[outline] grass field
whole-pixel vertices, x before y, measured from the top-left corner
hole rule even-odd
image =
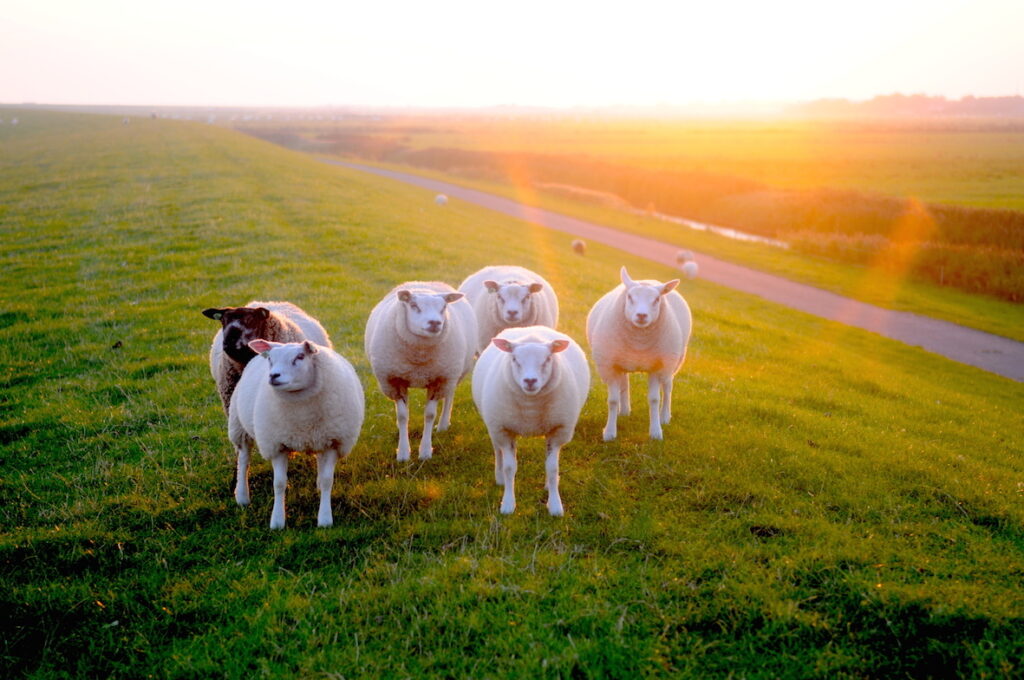
[[[673,271],[593,244],[586,259],[566,256],[565,237],[456,202],[438,209],[429,193],[345,170],[219,128],[170,122],[21,112],[22,125],[0,129],[0,475],[0,675],[7,677],[891,677],[1010,677],[1024,672],[1024,527],[1024,386],[872,335],[801,314],[697,280],[682,287],[695,315],[695,332],[664,442],[648,442],[642,407],[620,425],[620,441],[603,444],[604,388],[596,384],[561,466],[566,518],[551,519],[544,510],[542,445],[536,440],[521,443],[517,514],[500,517],[489,442],[464,385],[459,388],[452,430],[436,437],[433,461],[396,464],[393,409],[372,384],[361,346],[363,324],[375,301],[400,279],[435,278],[452,282],[494,260],[517,262],[542,272],[559,291],[565,331],[581,340],[585,313],[626,263],[634,275],[670,279]],[[367,387],[367,417],[360,443],[339,470],[334,491],[335,528],[316,530],[313,463],[292,464],[288,531],[268,531],[272,476],[265,461],[254,465],[252,507],[239,509],[232,498],[233,465],[206,354],[215,326],[199,310],[256,298],[291,299],[320,318]]]
[[[495,182],[481,181],[425,169],[385,163],[367,163],[375,166],[417,174],[504,196],[525,204],[540,207],[628,232],[643,235],[709,255],[755,268],[885,308],[922,314],[1024,342],[1024,305],[941,286],[878,267],[854,265],[796,252],[732,239],[683,227],[645,215],[634,214],[594,201]]]
[[[383,153],[400,148],[413,152],[431,149],[452,149],[503,154],[549,154],[573,157],[584,156],[647,170],[682,171],[753,180],[778,189],[817,189],[822,187],[915,198],[927,202],[989,208],[1024,210],[1024,124],[1004,119],[981,119],[816,121],[781,118],[757,120],[669,120],[587,117],[490,117],[397,116],[352,118],[339,121],[269,121],[244,123],[248,128],[270,130],[286,128],[309,140],[343,140],[369,152]]]

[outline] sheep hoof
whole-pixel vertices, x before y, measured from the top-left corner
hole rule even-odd
[[[509,515],[513,513],[515,509],[515,503],[507,505],[503,503],[500,509],[500,513],[504,515]]]
[[[270,523],[270,529],[275,530],[282,530],[286,527],[284,521],[276,521],[272,519]]]
[[[235,500],[238,505],[244,507],[248,506],[250,503],[250,499],[248,495],[244,495],[236,494]]]
[[[325,520],[318,520],[318,527],[325,528],[329,528],[333,526],[333,519],[329,518]]]
[[[663,435],[661,431],[660,430],[658,431],[652,431],[650,434],[650,439],[653,440],[661,440],[663,439]]]
[[[616,439],[617,433],[606,429],[603,433],[603,440],[607,442],[612,441]]]
[[[398,462],[405,462],[410,459],[410,455],[409,451],[398,450],[396,458]]]
[[[548,507],[550,515],[554,517],[560,517],[564,516],[564,510],[560,502],[557,505],[549,503]]]
[[[428,460],[432,458],[433,449],[432,447],[426,450],[422,449],[419,452],[419,458],[422,460]]]
[[[436,428],[436,432],[444,432],[449,429],[450,423],[446,422],[440,422],[440,420]]]

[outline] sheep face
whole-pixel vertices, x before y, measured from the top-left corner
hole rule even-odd
[[[531,318],[530,314],[533,306],[532,295],[539,292],[543,289],[543,284],[536,282],[526,285],[515,283],[500,284],[496,281],[489,280],[484,282],[487,291],[496,296],[498,311],[504,323],[512,325],[524,324],[526,319]]]
[[[212,319],[220,321],[222,325],[223,349],[226,355],[241,364],[246,364],[256,355],[249,346],[250,342],[259,338],[264,334],[266,322],[270,315],[270,311],[262,307],[251,308],[247,307],[227,308],[213,308],[204,310],[203,314]]]
[[[555,340],[550,343],[532,342],[513,343],[501,337],[492,339],[492,343],[500,350],[511,354],[511,368],[513,379],[523,392],[530,395],[539,393],[548,383],[551,378],[554,367],[553,355],[568,348],[569,342],[565,340]]]
[[[463,293],[415,293],[405,289],[397,291],[397,297],[404,309],[406,325],[410,332],[420,337],[431,338],[439,336],[444,330],[448,318],[447,305],[462,298]]]
[[[622,273],[622,279],[625,290],[624,314],[627,321],[637,328],[646,328],[657,322],[661,312],[662,298],[678,285],[679,280],[675,279],[665,283],[641,283],[633,281],[623,266]]]
[[[249,343],[249,348],[269,361],[269,384],[276,390],[283,392],[298,392],[314,384],[316,379],[312,356],[319,351],[315,345],[307,341],[302,343],[280,343],[257,339]]]

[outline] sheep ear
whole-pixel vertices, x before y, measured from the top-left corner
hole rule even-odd
[[[401,289],[396,294],[398,299],[402,302],[406,303],[410,301],[412,297],[411,291],[405,289]]]
[[[220,321],[227,310],[228,309],[209,308],[204,310],[203,310],[202,314],[207,317],[214,320]]]
[[[446,303],[453,303],[463,298],[465,293],[448,293],[443,296]]]
[[[487,280],[482,283],[490,293],[496,293],[500,289],[500,285],[496,281],[492,280]]]
[[[551,342],[549,346],[552,354],[561,352],[567,349],[570,345],[569,340],[559,339]]]
[[[266,308],[260,307],[256,308],[256,312],[260,315],[263,320],[267,319],[270,315],[270,311]]]
[[[304,341],[304,349],[305,353],[312,355],[318,353],[319,349],[313,343],[308,340]]]
[[[262,355],[268,352],[273,348],[280,345],[281,343],[272,342],[261,339],[256,339],[249,342],[248,345],[251,350]]]
[[[492,344],[500,350],[504,352],[512,352],[514,348],[513,344],[507,340],[503,338],[492,338]]]
[[[529,292],[532,294],[540,292],[543,288],[543,284],[539,283],[540,282],[530,283]]]
[[[620,277],[623,284],[627,289],[635,286],[636,282],[631,279],[629,275],[625,266],[622,266],[620,272]]]
[[[662,285],[660,295],[664,296],[665,295],[670,292],[677,287],[680,282],[680,279],[674,279],[667,282]]]

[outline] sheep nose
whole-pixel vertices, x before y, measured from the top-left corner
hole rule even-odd
[[[537,382],[537,378],[524,378],[523,381],[528,390],[534,390]]]
[[[637,312],[636,317],[638,323],[643,323],[647,321],[648,315],[645,313],[638,313]]]
[[[437,320],[431,320],[427,322],[429,332],[436,332],[440,330],[441,322]]]
[[[278,380],[280,377],[280,373],[272,373],[269,375],[270,383],[271,385],[275,385],[278,384]]]
[[[518,315],[518,311],[516,310],[508,310],[507,312],[507,316],[511,319],[515,319]]]

